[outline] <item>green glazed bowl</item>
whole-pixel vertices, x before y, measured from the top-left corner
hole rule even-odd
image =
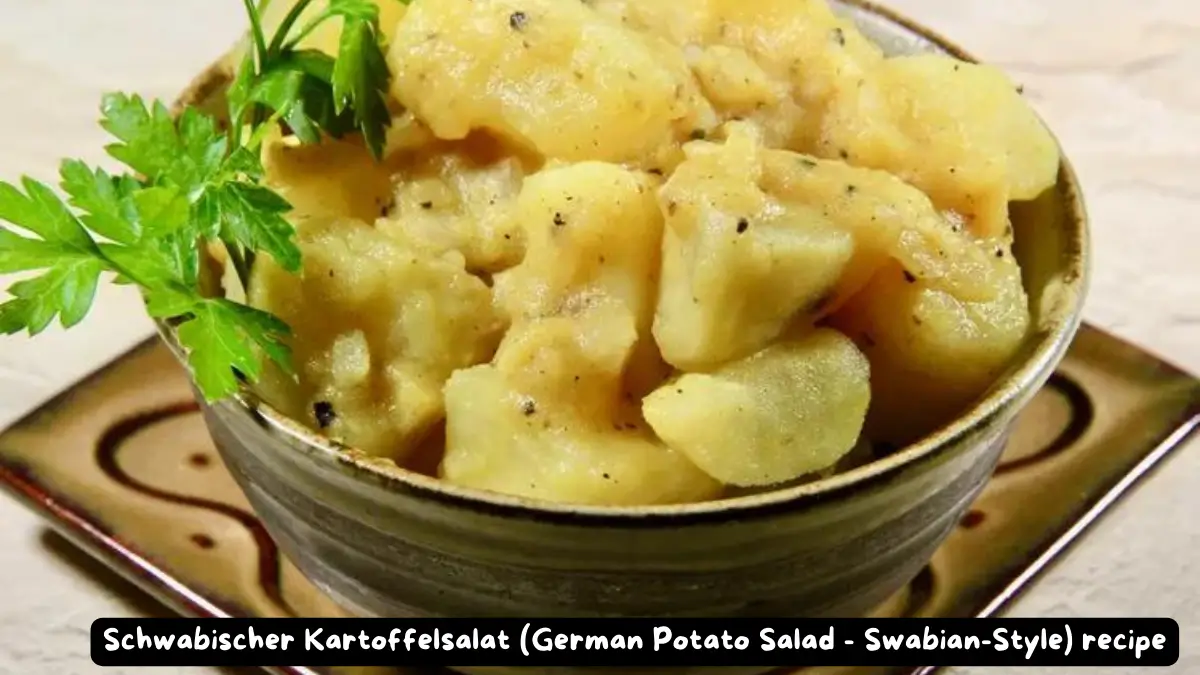
[[[1058,185],[1036,202],[1015,207],[1016,253],[1024,268],[1035,324],[1029,343],[1015,365],[976,406],[919,443],[869,465],[813,483],[760,495],[672,507],[598,508],[552,505],[460,488],[367,457],[325,439],[248,394],[202,409],[223,459],[274,539],[308,578],[355,615],[395,617],[709,616],[812,617],[864,615],[912,579],[958,522],[997,464],[1014,418],[1054,371],[1078,327],[1088,278],[1086,218],[1073,172],[1064,160]],[[891,54],[943,50],[967,61],[971,58],[925,28],[858,0],[835,0],[834,6]],[[182,101],[199,105],[219,99],[229,71],[218,64],[196,82]],[[170,327],[159,326],[165,341],[181,355]]]

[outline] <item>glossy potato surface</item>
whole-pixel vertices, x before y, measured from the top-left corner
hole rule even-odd
[[[841,88],[825,119],[820,148],[824,157],[848,156],[852,162],[890,171],[927,192],[941,208],[955,211],[975,234],[985,237],[1003,236],[1008,225],[1008,201],[1033,199],[1056,182],[1060,157],[1054,138],[1019,94],[1016,85],[1001,71],[991,66],[964,63],[933,55],[891,58],[864,76],[862,86]]]
[[[802,337],[782,341],[741,361],[733,362],[710,373],[686,374],[645,398],[644,411],[648,423],[667,445],[684,453],[708,474],[726,484],[737,486],[761,486],[784,483],[831,466],[856,446],[870,399],[870,366],[853,342],[835,330],[821,329]]]
[[[494,364],[456,372],[446,386],[447,418],[447,446],[440,476],[456,484],[537,499],[599,505],[668,504],[704,500],[719,494],[721,486],[692,463],[685,455],[666,446],[640,421],[638,410],[623,397],[622,374],[637,339],[634,317],[618,304],[603,304],[578,314],[524,322],[510,330]]]
[[[1027,296],[1021,284],[1020,271],[1005,249],[997,248],[1005,257],[996,259],[997,294],[987,301],[970,301],[931,282],[912,280],[897,263],[880,272],[868,287],[839,312],[832,323],[859,342],[872,365],[872,408],[867,431],[876,440],[899,446],[914,441],[965,410],[1002,373],[1025,338],[1030,322]]]

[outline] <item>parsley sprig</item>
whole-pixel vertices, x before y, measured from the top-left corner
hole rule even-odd
[[[374,0],[328,0],[324,9],[302,25],[298,23],[314,0],[298,0],[283,19],[273,38],[268,42],[251,0],[243,0],[251,19],[252,48],[246,54],[230,91],[231,118],[240,122],[248,115],[255,121],[270,113],[283,120],[303,143],[319,142],[322,132],[333,137],[341,137],[352,131],[360,132],[376,159],[381,157],[391,117],[387,108],[385,96],[390,79],[379,23],[379,8]],[[299,44],[322,24],[335,19],[342,20],[341,38],[336,59],[318,50],[300,48]],[[385,0],[407,4],[410,0]]]
[[[0,333],[39,335],[57,319],[65,329],[78,325],[91,310],[101,276],[110,275],[116,283],[139,286],[149,314],[174,326],[200,393],[211,402],[237,392],[240,378],[258,380],[267,357],[290,373],[289,327],[275,316],[225,298],[205,296],[200,287],[201,249],[213,243],[224,247],[245,287],[255,256],[266,254],[287,271],[299,272],[302,262],[293,227],[286,218],[291,204],[262,183],[261,142],[273,124],[282,123],[305,144],[358,132],[376,157],[381,157],[390,116],[384,99],[390,79],[378,24],[378,7],[370,0],[328,0],[325,8],[301,27],[296,24],[313,0],[299,0],[268,43],[262,30],[261,6],[245,0],[253,43],[229,91],[231,122],[224,131],[215,119],[191,107],[175,118],[161,102],[147,103],[136,95],[110,94],[103,97],[101,126],[114,137],[106,152],[131,170],[117,176],[74,159],[61,163],[59,185],[66,201],[49,186],[24,176],[17,185],[0,182],[0,227],[0,273],[32,273],[7,289],[12,297],[0,305]],[[296,47],[317,26],[336,17],[344,21],[338,57]]]

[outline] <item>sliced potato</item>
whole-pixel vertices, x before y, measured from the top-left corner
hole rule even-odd
[[[529,178],[521,191],[513,220],[522,227],[526,250],[522,264],[496,277],[497,302],[506,308],[513,318],[535,318],[567,312],[599,295],[616,299],[641,320],[652,315],[663,220],[655,196],[656,182],[649,175],[610,164],[586,162],[543,170]]]
[[[1032,199],[1056,182],[1060,159],[1057,143],[1029,105],[1021,98],[1014,83],[1003,72],[991,66],[968,64],[935,54],[892,58],[865,74],[861,86],[840,88],[825,118],[819,153],[827,157],[848,157],[851,163],[890,171],[928,193],[939,207],[961,215],[971,232],[985,238],[1000,237],[1008,230],[1008,201]]]
[[[711,112],[692,79],[680,53],[660,41],[628,29],[579,2],[556,0],[442,0],[414,3],[399,24],[390,53],[394,96],[443,139],[461,139],[475,129],[489,129],[550,158],[574,161],[590,160],[655,163],[698,126],[705,111]]]
[[[643,407],[644,416],[657,435],[670,447],[680,451],[708,474],[726,484],[745,487],[779,484],[834,465],[857,445],[870,399],[870,369],[867,361],[852,341],[834,330],[820,329],[801,338],[780,342],[744,360],[726,365],[708,374],[686,374],[647,397]]]
[[[964,300],[928,281],[913,280],[898,263],[885,269],[858,295],[833,318],[833,324],[859,343],[872,365],[872,405],[866,428],[871,439],[897,445],[909,444],[960,414],[1000,376],[1024,341],[1030,321],[1026,294],[1021,284],[1020,271],[1006,250],[996,249],[1005,256],[994,260],[1000,283],[996,297],[983,303]]]
[[[517,264],[523,256],[523,230],[512,214],[526,171],[520,159],[484,148],[477,143],[435,144],[390,160],[395,188],[390,203],[377,224],[380,229],[402,242],[426,249],[435,254],[456,251],[462,254],[470,271],[483,274],[495,273]]]
[[[723,122],[741,118],[757,126],[772,147],[810,152],[819,138],[825,107],[839,90],[855,86],[862,75],[883,59],[880,49],[864,37],[851,20],[837,16],[824,0],[591,0],[596,10],[639,30],[667,40],[683,50],[696,76]]]
[[[496,302],[514,321],[579,312],[590,305],[611,300],[627,308],[635,316],[638,341],[627,369],[627,386],[637,398],[659,384],[669,374],[651,334],[660,263],[663,220],[655,196],[657,180],[647,174],[597,162],[549,168],[527,179],[511,221],[519,224],[526,251],[522,264],[495,277]]]
[[[256,263],[249,296],[251,305],[276,314],[293,328],[292,344],[298,383],[274,371],[260,386],[268,401],[366,453],[402,460],[443,417],[442,385],[454,370],[487,361],[496,348],[505,323],[492,309],[490,288],[464,270],[461,256],[436,258],[402,245],[359,220],[314,218],[296,221],[305,264],[300,276],[287,273],[265,258]]]
[[[781,203],[759,189],[762,167],[757,139],[744,127],[724,145],[696,144],[688,146],[689,156],[661,191],[660,201],[668,219],[663,244],[662,277],[653,333],[666,362],[685,370],[701,369],[755,352],[780,334],[795,315],[828,295],[837,283],[855,251],[852,235],[835,227],[817,208]]]
[[[602,505],[645,505],[702,501],[716,496],[722,487],[683,456],[657,441],[622,394],[621,376],[637,338],[633,314],[617,303],[603,303],[576,315],[526,321],[510,330],[493,364],[455,372],[446,386],[447,420],[447,447],[440,476],[453,484],[549,501]]]
[[[792,324],[811,325],[836,310],[869,282],[873,275],[890,259],[900,260],[913,277],[932,280],[968,300],[983,301],[995,295],[990,256],[939,214],[926,195],[890,174],[783,151],[763,149],[757,131],[743,124],[729,124],[725,143],[696,143],[687,145],[688,157],[660,192],[667,219],[660,291],[654,333],[666,361],[683,370],[701,370],[760,350]]]

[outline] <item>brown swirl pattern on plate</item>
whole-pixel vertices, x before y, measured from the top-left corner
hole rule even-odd
[[[200,616],[341,616],[345,613],[314,587],[279,553],[213,449],[181,368],[156,340],[138,347],[0,435],[0,483],[44,516],[53,527],[177,611]],[[996,474],[956,531],[909,586],[875,611],[874,616],[988,616],[1001,610],[1090,522],[1136,477],[1148,472],[1200,422],[1200,381],[1094,328],[1084,328],[1061,368],[1018,420]],[[903,671],[884,669],[792,668],[791,673],[811,675],[900,675]],[[336,675],[401,675],[400,668],[336,669]],[[300,668],[279,668],[276,672],[299,675],[318,672]]]

